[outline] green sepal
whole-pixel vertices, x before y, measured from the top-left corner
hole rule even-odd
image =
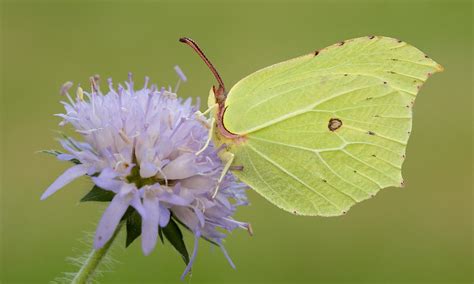
[[[71,147],[72,146],[75,150],[79,151],[83,151],[82,150],[78,145],[76,145],[75,141],[73,141],[71,137],[70,137],[66,134],[64,132],[58,131],[58,132],[63,138],[64,139],[68,141]]]
[[[186,265],[189,263],[189,255],[186,246],[184,242],[182,233],[179,227],[173,219],[170,219],[168,225],[162,229],[162,231],[165,237],[180,254],[182,258]]]
[[[52,149],[48,150],[42,150],[38,152],[43,153],[55,156],[56,157],[61,154],[62,154],[64,153],[57,150]]]
[[[112,200],[115,195],[116,194],[110,191],[106,190],[105,190],[97,186],[94,186],[85,196],[81,198],[80,202],[93,201],[104,202],[108,202]]]
[[[162,243],[163,245],[164,243],[163,232],[161,227],[159,227],[158,230],[158,235]]]
[[[50,149],[52,150],[42,150],[38,152],[43,153],[55,156],[56,157],[61,154],[65,154],[63,152],[56,150]],[[75,164],[81,164],[81,162],[77,159],[73,158],[75,159],[68,160],[71,162]]]
[[[126,229],[127,233],[126,240],[126,244],[125,246],[127,247],[136,239],[141,235],[141,217],[137,211],[133,209],[133,213],[130,214],[126,219]]]
[[[181,256],[186,265],[189,263],[189,254],[187,250],[186,246],[184,242],[182,233],[177,223],[171,218],[167,226],[163,228],[159,227],[158,232],[159,237],[162,243],[164,243],[164,237],[168,240],[171,245],[176,249]],[[129,207],[121,220],[126,220],[126,229],[127,233],[126,240],[126,248],[141,235],[141,217],[137,211],[133,208]]]

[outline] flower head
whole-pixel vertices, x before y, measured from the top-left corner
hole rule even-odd
[[[111,237],[129,207],[133,208],[141,217],[142,247],[144,254],[149,254],[156,246],[159,228],[165,228],[172,217],[193,232],[197,240],[201,237],[208,239],[222,247],[221,241],[225,236],[224,232],[233,230],[238,227],[249,228],[248,224],[236,221],[232,217],[238,205],[246,205],[245,186],[235,180],[232,174],[228,173],[219,187],[219,191],[214,195],[218,179],[222,172],[223,166],[212,143],[202,151],[208,136],[208,121],[195,115],[199,107],[199,102],[193,105],[191,99],[183,101],[171,89],[159,88],[155,85],[149,86],[149,79],[145,77],[145,85],[140,89],[136,90],[130,74],[125,86],[119,84],[116,89],[108,79],[108,91],[104,94],[100,89],[97,76],[91,78],[91,92],[85,92],[79,87],[73,100],[68,92],[73,83],[66,83],[62,90],[69,102],[63,102],[66,112],[56,115],[63,119],[60,125],[71,124],[82,137],[81,141],[68,137],[59,141],[67,153],[57,153],[57,158],[74,162],[76,164],[67,170],[43,193],[43,200],[73,180],[84,175],[89,176],[95,185],[114,194],[98,225],[94,241],[95,249],[101,248]],[[189,271],[196,253],[194,251],[185,273]],[[176,67],[179,76],[184,82],[187,77]]]

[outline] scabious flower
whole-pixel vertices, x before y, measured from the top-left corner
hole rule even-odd
[[[213,196],[223,165],[217,154],[219,150],[213,147],[212,143],[200,152],[208,137],[208,121],[195,114],[199,107],[199,101],[193,105],[191,99],[182,100],[169,88],[159,88],[155,85],[149,86],[149,79],[145,78],[144,86],[136,91],[130,73],[129,80],[115,88],[110,78],[108,82],[108,91],[104,94],[100,89],[98,76],[91,77],[91,92],[85,92],[79,86],[74,100],[68,91],[72,84],[68,82],[64,85],[62,93],[68,98],[68,102],[63,102],[65,113],[56,115],[63,119],[60,125],[71,124],[82,137],[80,141],[69,137],[59,140],[66,153],[57,153],[57,158],[76,163],[50,185],[40,199],[45,199],[73,180],[84,175],[89,176],[96,186],[115,194],[98,225],[93,246],[98,249],[108,242],[127,210],[131,207],[141,216],[141,241],[143,253],[147,256],[155,248],[160,228],[165,228],[173,218],[190,230],[195,236],[194,250],[183,276],[190,270],[197,251],[197,242],[202,236],[220,246],[232,265],[222,245],[225,233],[239,227],[249,229],[249,224],[237,221],[232,218],[238,206],[247,204],[244,184],[237,182],[231,173],[227,173],[219,188],[217,195]],[[176,67],[180,80],[186,81],[184,74]]]

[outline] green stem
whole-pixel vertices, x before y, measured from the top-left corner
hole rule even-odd
[[[92,250],[87,259],[84,263],[79,271],[75,276],[71,283],[72,284],[77,284],[90,283],[95,273],[97,268],[101,262],[104,258],[122,227],[125,222],[120,222],[110,240],[101,248],[97,250]]]

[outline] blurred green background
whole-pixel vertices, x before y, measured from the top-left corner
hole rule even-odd
[[[125,80],[130,70],[140,85],[147,74],[157,83],[174,85],[177,79],[172,66],[179,64],[190,80],[182,87],[179,95],[205,98],[214,80],[207,68],[190,49],[177,42],[180,36],[189,36],[197,40],[218,68],[228,86],[259,68],[307,53],[345,39],[372,34],[396,37],[413,44],[445,67],[445,72],[432,77],[421,91],[415,109],[414,127],[403,172],[407,185],[404,189],[385,188],[374,198],[357,205],[345,216],[336,218],[298,217],[281,211],[253,192],[248,192],[252,205],[239,211],[238,218],[252,223],[256,234],[250,238],[245,231],[236,231],[227,240],[226,245],[237,266],[237,272],[231,269],[219,251],[202,242],[190,283],[473,283],[472,138],[472,82],[473,18],[471,1],[375,1],[311,2],[303,1],[257,2],[187,1],[165,2],[143,1],[98,2],[62,1],[3,1],[1,5],[1,174],[1,283],[46,283],[64,272],[76,270],[65,259],[89,250],[89,245],[80,242],[86,232],[93,232],[105,204],[79,204],[78,200],[91,188],[91,183],[84,178],[68,186],[48,200],[40,202],[40,194],[69,165],[34,151],[59,147],[54,139],[59,120],[51,114],[63,112],[58,92],[61,85],[69,80],[86,85],[89,75],[99,74],[104,78],[113,77],[115,82]],[[170,246],[160,246],[148,257],[143,256],[138,241],[126,250],[122,248],[123,235],[112,256],[118,261],[100,280],[105,283],[181,283],[179,277],[184,267],[180,258]]]

